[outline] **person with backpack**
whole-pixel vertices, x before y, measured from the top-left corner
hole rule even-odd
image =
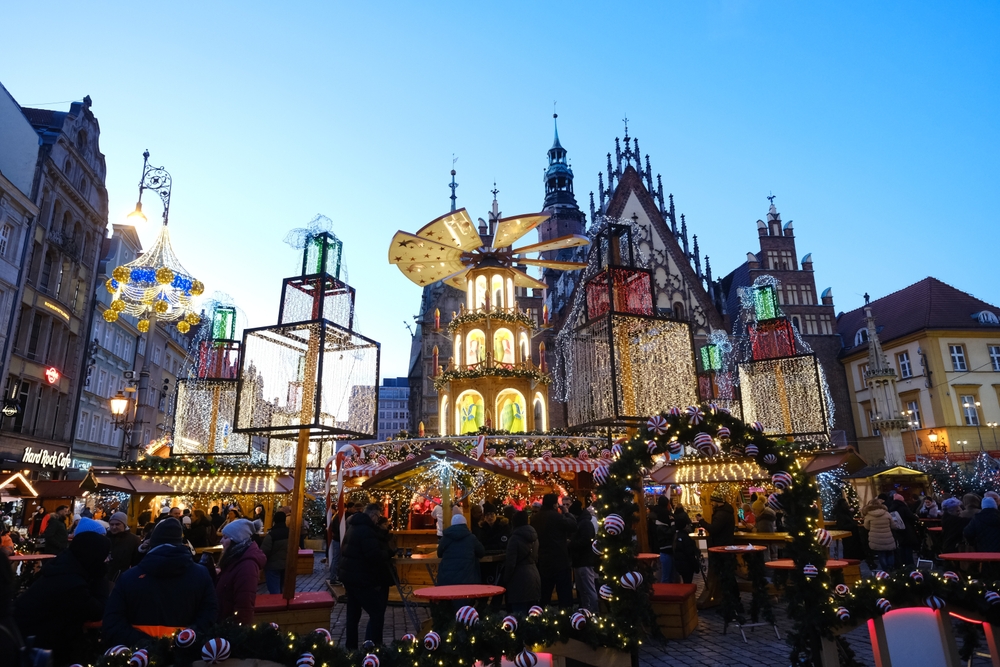
[[[896,540],[893,533],[892,520],[887,509],[880,498],[874,498],[864,509],[864,526],[868,533],[869,548],[876,558],[879,568],[886,571],[892,570],[895,563]]]

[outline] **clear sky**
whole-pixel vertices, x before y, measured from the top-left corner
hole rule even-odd
[[[504,215],[540,210],[554,99],[558,101],[560,136],[575,170],[577,197],[583,209],[628,114],[629,127],[711,260],[715,276],[725,275],[757,247],[755,221],[765,216],[770,191],[785,221],[793,219],[800,253],[813,252],[819,289],[831,286],[838,312],[860,306],[863,292],[879,297],[931,275],[1000,306],[997,263],[1000,181],[1000,5],[994,2],[929,3],[673,2],[575,2],[516,3],[63,3],[9,2],[3,11],[0,80],[21,104],[61,109],[89,94],[101,125],[113,222],[122,222],[134,204],[144,148],[175,177],[170,226],[176,250],[185,266],[208,287],[232,295],[253,327],[275,323],[281,279],[295,273],[298,255],[281,240],[320,212],[334,220],[357,297],[358,329],[382,343],[383,376],[405,375],[410,342],[404,322],[418,312],[419,290],[386,263],[388,243],[395,229],[413,231],[449,209],[448,171],[456,154],[460,205],[485,218],[495,178]],[[140,233],[149,243],[159,204],[149,198],[150,227]]]

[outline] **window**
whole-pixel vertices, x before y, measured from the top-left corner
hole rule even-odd
[[[121,357],[122,348],[123,342],[123,335],[119,332],[115,334],[115,336],[113,352],[115,356]]]
[[[988,348],[989,355],[991,360],[992,370],[996,372],[1000,372],[1000,345],[989,345]]]
[[[77,439],[84,439],[86,434],[86,429],[89,418],[89,413],[81,410],[78,426]]]
[[[102,423],[100,443],[105,445],[109,445],[110,430],[111,432],[109,419],[103,419]]]
[[[875,413],[871,410],[868,411],[869,416],[870,424],[871,431],[873,436],[880,436],[880,431],[875,425]]]
[[[127,338],[124,343],[124,352],[122,358],[127,360],[131,360],[132,356],[132,352],[133,342],[131,338]]]
[[[6,256],[8,247],[12,233],[13,227],[9,224],[5,224],[0,230],[0,256]]]
[[[797,332],[801,333],[802,331],[801,325],[798,316],[793,316],[792,319],[794,327]]]
[[[908,416],[910,422],[914,422],[912,428],[917,429],[923,428],[919,408],[919,404],[916,400],[907,402],[907,409],[910,413]]]
[[[897,355],[897,360],[901,378],[904,379],[911,378],[913,375],[909,356],[907,351],[903,351]]]
[[[90,429],[88,440],[92,442],[97,442],[98,435],[98,431],[100,426],[100,417],[97,415],[93,415],[91,420],[91,424]]]
[[[161,356],[161,348],[157,347],[154,347],[152,360],[154,365],[159,365]]]
[[[965,426],[979,426],[979,418],[977,401],[975,396],[969,395],[961,395],[960,402],[963,411],[964,419]]]
[[[813,305],[814,301],[812,293],[812,289],[807,285],[800,285],[801,295],[801,302],[806,305]]]
[[[949,349],[953,368],[953,371],[967,371],[967,367],[964,346],[960,345],[949,345]]]
[[[865,364],[860,364],[858,368],[860,377],[861,377],[862,386],[864,386],[866,382],[865,374],[868,372],[869,366],[866,362]]]
[[[829,315],[821,315],[819,319],[820,323],[820,333],[823,335],[831,335],[833,332],[833,328],[831,319]]]
[[[859,329],[856,333],[854,339],[854,345],[855,347],[867,344],[868,340],[868,336],[867,329]]]

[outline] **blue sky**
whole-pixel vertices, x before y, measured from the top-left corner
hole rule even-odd
[[[386,263],[386,248],[395,229],[414,230],[447,210],[452,153],[458,157],[459,204],[485,218],[495,178],[505,215],[540,209],[545,152],[552,142],[552,100],[558,100],[560,135],[575,170],[577,198],[584,209],[627,113],[631,129],[720,276],[757,249],[755,220],[765,216],[769,191],[785,220],[794,219],[800,254],[813,252],[818,288],[832,287],[838,312],[860,306],[864,291],[878,297],[931,275],[1000,306],[997,254],[1000,135],[1000,5],[991,2],[917,3],[654,2],[650,3],[228,3],[48,3],[43,17],[32,2],[7,5],[0,51],[0,80],[21,104],[63,109],[89,93],[102,128],[101,147],[107,158],[112,221],[122,222],[134,203],[144,148],[175,177],[170,224],[176,250],[187,268],[213,290],[232,294],[253,327],[275,322],[281,278],[295,273],[298,253],[281,242],[287,232],[323,212],[344,242],[350,282],[357,288],[358,328],[383,344],[383,376],[405,375],[410,340],[403,323],[416,313],[420,291]],[[156,229],[141,231],[148,243]]]

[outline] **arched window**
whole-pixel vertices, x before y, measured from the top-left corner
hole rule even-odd
[[[502,310],[504,307],[504,281],[501,275],[493,275],[491,279],[491,307],[495,310]]]
[[[447,394],[441,396],[439,416],[439,435],[443,437],[444,436],[450,435],[448,426],[449,422],[448,415],[448,410],[449,400]]]
[[[514,286],[513,280],[511,278],[507,278],[507,300],[506,305],[508,309],[513,309],[515,305]]]
[[[513,334],[509,329],[501,328],[494,331],[493,342],[493,358],[495,364],[502,365],[509,367],[513,366],[515,362],[515,356],[514,349],[515,343]]]
[[[77,139],[76,144],[78,149],[82,151],[86,148],[87,144],[88,136],[86,130],[80,130],[77,135]]]
[[[455,364],[456,368],[461,368],[462,364],[462,354],[463,350],[462,345],[462,336],[459,334],[457,334],[454,339],[453,348],[455,359]]]
[[[674,318],[680,320],[685,320],[685,314],[684,307],[682,303],[678,301],[673,304],[673,310]]]
[[[455,403],[456,433],[460,435],[471,432],[477,432],[485,423],[485,406],[483,398],[479,392],[472,390],[467,390],[458,396]]]
[[[505,389],[497,395],[495,411],[499,428],[513,433],[526,431],[526,403],[523,395],[515,389]]]
[[[39,287],[44,293],[48,290],[53,264],[53,257],[52,253],[47,253],[44,258],[39,279]]]
[[[855,335],[854,340],[854,345],[859,346],[867,344],[868,340],[868,336],[867,329],[863,328],[858,330]]]
[[[520,349],[520,364],[526,365],[531,359],[530,345],[527,333],[522,331],[520,335],[520,341],[519,345]]]
[[[61,234],[66,235],[70,233],[72,228],[72,222],[70,212],[66,211],[63,215],[61,228],[59,230]]]
[[[792,320],[794,327],[797,332],[801,333],[801,327],[800,322],[798,316],[794,316],[793,315]]]
[[[474,329],[468,333],[465,351],[465,363],[469,368],[486,361],[486,341],[485,334],[480,329]]]
[[[473,279],[469,278],[467,282],[467,286],[466,309],[472,311],[474,307],[474,286]]]
[[[537,392],[533,401],[534,421],[534,426],[535,430],[543,431],[547,431],[547,412],[545,403],[545,399],[541,392]]]
[[[72,164],[71,160],[67,159],[64,165],[64,174],[68,176],[71,174],[72,168]]]
[[[486,304],[488,289],[486,275],[480,275],[475,280],[475,309],[480,310],[484,309]]]

